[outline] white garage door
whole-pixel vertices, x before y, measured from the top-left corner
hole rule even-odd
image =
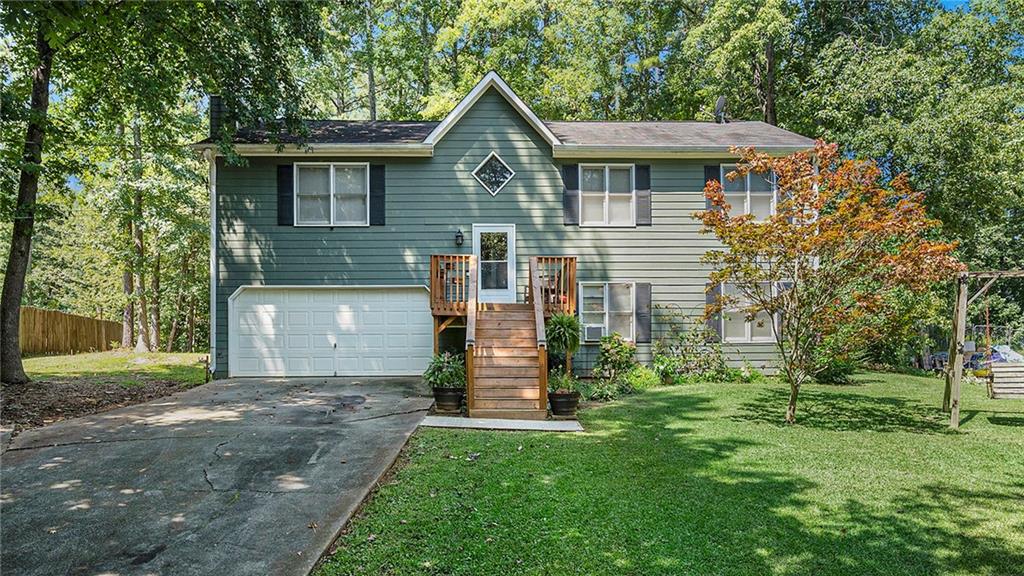
[[[236,294],[230,311],[229,368],[231,376],[303,376],[420,375],[426,367],[433,352],[432,324],[427,291],[420,287],[403,288],[247,288]]]

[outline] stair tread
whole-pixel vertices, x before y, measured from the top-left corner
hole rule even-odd
[[[514,409],[510,410],[500,409],[481,409],[475,408],[469,411],[469,416],[473,418],[492,418],[542,420],[547,419],[547,410],[533,409]]]

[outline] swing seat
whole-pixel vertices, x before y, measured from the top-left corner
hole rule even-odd
[[[1024,363],[1014,363],[994,362],[990,365],[989,388],[989,397],[995,399],[1024,399]]]

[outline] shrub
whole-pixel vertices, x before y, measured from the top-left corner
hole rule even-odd
[[[564,369],[557,369],[552,371],[548,378],[548,389],[549,393],[561,393],[582,392],[581,382],[571,373],[566,372]]]
[[[729,381],[731,376],[719,343],[715,341],[704,325],[688,329],[675,329],[654,344],[654,368],[665,384],[679,384],[689,382]]]
[[[622,374],[620,380],[618,388],[620,392],[627,393],[646,390],[658,386],[661,382],[659,376],[655,371],[648,367],[643,365],[637,365]]]
[[[636,345],[627,341],[617,333],[600,338],[600,347],[594,368],[595,376],[616,384],[620,375],[637,365],[635,357]]]
[[[620,390],[616,383],[605,379],[593,379],[585,381],[580,381],[580,392],[582,397],[587,400],[604,401],[608,401],[613,400],[618,397]]]
[[[463,355],[449,352],[444,352],[433,357],[423,376],[424,381],[433,387],[446,388],[464,388],[466,384],[466,369]]]

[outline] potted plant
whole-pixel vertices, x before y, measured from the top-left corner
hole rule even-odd
[[[423,376],[424,381],[432,387],[436,407],[439,411],[456,412],[460,410],[465,392],[466,382],[466,370],[463,356],[449,352],[444,352],[433,357]]]
[[[572,374],[572,355],[579,350],[582,326],[578,317],[570,314],[558,313],[551,316],[547,321],[545,327],[546,340],[549,352],[564,357],[565,361],[564,366],[567,373]]]
[[[580,382],[572,373],[562,369],[557,369],[548,377],[548,397],[551,407],[552,416],[575,416],[577,411],[580,398]]]

